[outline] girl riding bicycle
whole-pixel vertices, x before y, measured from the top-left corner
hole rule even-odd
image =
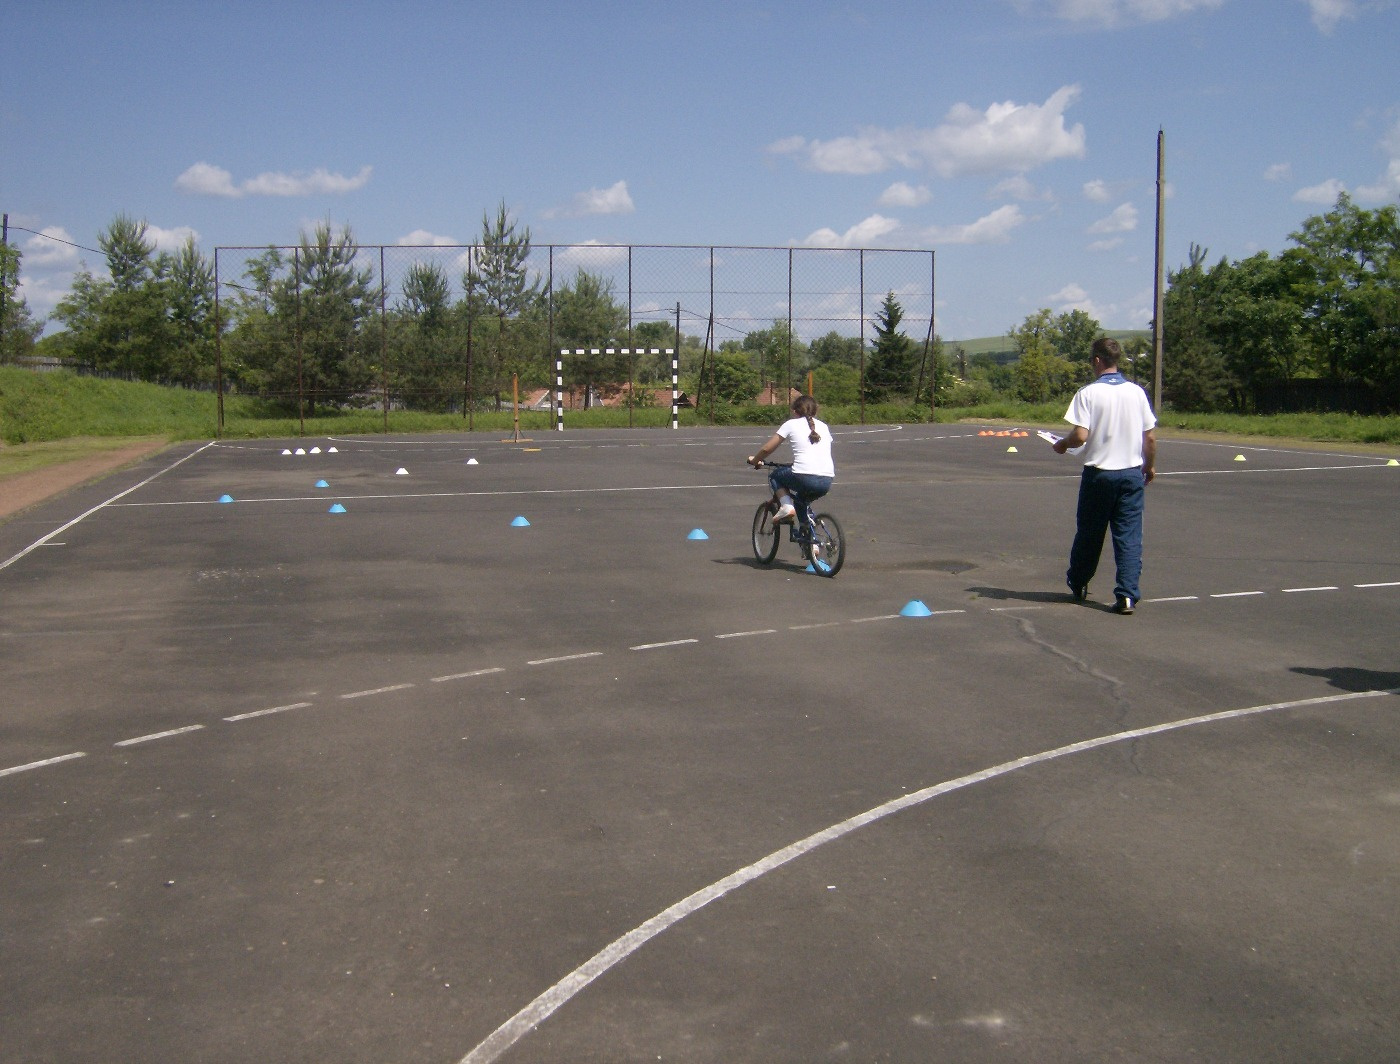
[[[835,473],[831,449],[832,435],[828,426],[816,417],[819,405],[810,395],[801,395],[791,403],[793,417],[782,424],[775,433],[747,462],[756,468],[785,441],[790,444],[794,456],[791,466],[775,467],[768,477],[778,509],[772,520],[772,524],[791,523],[795,516],[805,524],[807,506],[829,492]],[[799,509],[794,504],[794,496],[808,504]]]

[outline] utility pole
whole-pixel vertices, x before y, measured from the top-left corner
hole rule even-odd
[[[1153,330],[1154,346],[1152,399],[1154,410],[1161,415],[1164,345],[1163,305],[1164,301],[1164,198],[1165,192],[1164,169],[1164,132],[1159,128],[1157,142],[1156,227],[1153,303]]]
[[[4,213],[0,221],[0,362],[5,361],[5,328],[8,312],[8,213]]]

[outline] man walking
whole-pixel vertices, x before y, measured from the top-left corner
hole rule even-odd
[[[1156,419],[1143,388],[1125,379],[1117,368],[1123,352],[1117,340],[1104,337],[1093,342],[1090,359],[1097,378],[1076,393],[1064,418],[1073,427],[1069,434],[1052,445],[1057,454],[1082,445],[1084,465],[1077,502],[1077,525],[1066,576],[1072,598],[1079,603],[1088,598],[1088,585],[1097,570],[1106,531],[1111,529],[1116,571],[1114,612],[1132,615],[1140,597],[1139,582],[1142,558],[1142,520],[1146,485],[1155,477]]]

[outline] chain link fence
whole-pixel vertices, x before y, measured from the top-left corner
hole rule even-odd
[[[556,423],[562,406],[618,405],[648,424],[670,424],[672,356],[676,352],[685,404],[714,413],[717,358],[739,353],[757,375],[761,392],[785,404],[787,387],[805,388],[815,351],[837,338],[864,383],[865,357],[881,308],[891,294],[904,312],[900,330],[925,356],[934,337],[935,257],[933,250],[624,245],[450,246],[351,245],[319,231],[316,238],[291,247],[217,247],[214,262],[221,329],[217,361],[220,432],[226,428],[224,395],[255,396],[265,406],[300,418],[350,408],[379,410],[385,430],[405,412],[458,413],[471,428],[475,413],[521,405]],[[563,355],[563,388],[556,387],[555,364]]]

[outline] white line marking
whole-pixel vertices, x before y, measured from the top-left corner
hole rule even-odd
[[[179,728],[132,738],[116,742],[113,746],[122,747],[127,747],[202,730],[205,726],[201,724],[196,724]]]
[[[1357,588],[1375,588],[1400,586],[1400,580],[1393,582],[1367,583],[1353,585]]]
[[[775,634],[778,630],[769,628],[771,629],[746,631],[718,634],[713,638],[720,639],[728,639],[771,634]]]
[[[59,535],[105,507],[113,505],[119,500],[145,486],[163,474],[170,471],[214,445],[214,440],[201,447],[147,478],[88,510],[55,530],[8,559],[0,563],[1,571],[34,550],[51,542]]]
[[[1198,601],[1200,597],[1193,595],[1183,596],[1156,598],[1144,600],[1149,603],[1160,603],[1190,601]]]
[[[1227,474],[1285,473],[1309,471],[1339,471],[1365,469],[1385,468],[1385,462],[1377,461],[1335,466],[1316,466],[1264,468],[1205,470],[1190,470],[1159,472],[1156,476],[1197,476]]]
[[[637,651],[665,648],[683,645],[698,643],[698,639],[692,638],[681,639],[640,645],[629,647],[630,650]]]
[[[499,667],[491,667],[431,678],[430,682],[437,683],[441,683],[455,680],[475,677],[503,672],[505,668]]]
[[[1209,597],[1219,599],[1241,597],[1262,596],[1266,594],[1264,591],[1243,591],[1245,592],[1223,593],[1219,593],[1211,594]]]
[[[1282,589],[1283,593],[1317,592],[1324,591],[1336,591],[1341,589],[1336,586],[1318,586],[1316,587],[1286,588]]]
[[[297,709],[310,707],[314,704],[306,701],[242,713],[223,718],[227,722],[234,722],[291,711]]]
[[[85,752],[72,753],[4,769],[0,769],[0,777],[11,775],[60,763],[86,756]]]
[[[830,622],[822,622],[799,625],[789,626],[789,631],[803,631],[838,626],[846,622],[836,621]]]
[[[343,700],[348,700],[388,693],[414,687],[414,683],[401,683],[375,689],[346,693],[337,696]]]
[[[1026,605],[1024,606],[1000,607],[990,609],[989,612],[1006,612],[1011,611],[1040,610],[1045,607],[1038,605]]]
[[[712,902],[811,851],[898,812],[921,804],[933,798],[1032,766],[1113,744],[1191,727],[1280,710],[1399,694],[1400,689],[1354,692],[1231,710],[1106,735],[1033,754],[903,795],[793,843],[693,893],[617,939],[530,1002],[466,1055],[458,1064],[490,1064],[592,982],[667,929]]]
[[[336,495],[336,499],[352,501],[431,499],[566,495],[610,493],[631,493],[712,490],[753,489],[755,483],[751,481],[746,483],[690,485],[686,484],[613,487],[499,490],[491,491]],[[195,500],[121,503],[121,507],[171,507],[221,505],[216,500],[199,499]],[[292,503],[313,501],[322,502],[330,496],[323,494],[311,496],[240,498],[239,504],[262,503]]]
[[[845,623],[858,624],[887,620],[898,619],[900,614],[890,614],[888,615],[883,615],[864,617],[852,619]]]
[[[551,664],[578,660],[595,657],[602,656],[602,652],[585,652],[581,653],[577,653],[527,661],[527,665],[533,666]]]

